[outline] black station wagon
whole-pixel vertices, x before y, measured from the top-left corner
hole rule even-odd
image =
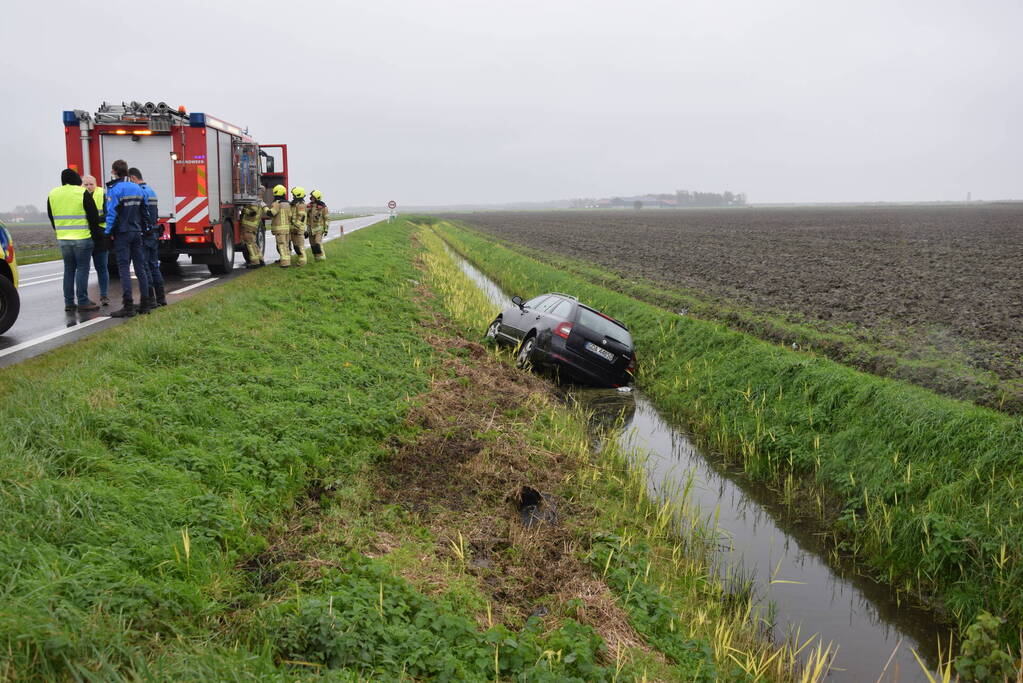
[[[633,341],[627,327],[622,323],[578,301],[574,296],[554,292],[542,295],[528,301],[513,296],[512,305],[500,313],[487,329],[486,337],[500,344],[517,345],[516,364],[519,368],[548,367],[576,382],[603,387],[621,387],[631,384],[636,370],[636,355]]]

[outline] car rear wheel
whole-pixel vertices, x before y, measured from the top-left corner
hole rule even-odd
[[[530,370],[533,368],[534,354],[536,341],[535,336],[530,336],[523,341],[520,346],[516,356],[516,367],[525,370]]]

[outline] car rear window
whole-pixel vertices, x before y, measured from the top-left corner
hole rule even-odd
[[[633,342],[628,330],[611,320],[595,312],[581,306],[579,308],[579,324],[607,337],[612,338],[630,347],[633,347]]]

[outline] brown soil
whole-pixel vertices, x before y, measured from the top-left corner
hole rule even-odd
[[[51,226],[22,226],[18,224],[5,224],[11,233],[16,249],[23,249],[54,248],[58,246],[54,231]]]

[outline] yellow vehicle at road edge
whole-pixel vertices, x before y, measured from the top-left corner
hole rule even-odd
[[[20,299],[17,288],[18,284],[18,271],[13,240],[5,225],[0,221],[0,334],[4,333],[16,322],[20,309]]]

